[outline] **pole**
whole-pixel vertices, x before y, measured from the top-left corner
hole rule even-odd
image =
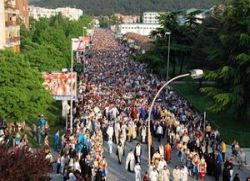
[[[73,83],[71,80],[70,89],[70,129],[72,134],[73,130],[73,100],[72,93],[73,87],[72,88],[73,84]],[[71,42],[71,47],[72,45],[71,50],[71,69],[70,71],[72,75],[73,73],[73,42]]]
[[[175,77],[168,81],[159,89],[152,102],[150,107],[148,119],[148,168],[149,170],[151,163],[150,165],[151,160],[151,156],[150,143],[150,135],[151,137],[150,128],[151,112],[152,112],[153,106],[157,98],[163,89],[169,84],[173,81],[180,78],[186,77],[190,75],[190,73],[186,73],[188,74],[183,74]]]
[[[168,49],[167,62],[167,76],[166,81],[168,81],[169,77],[169,65],[170,51],[170,38],[171,34],[169,31],[168,36]]]
[[[205,129],[206,117],[206,112],[204,112],[204,125],[203,126],[204,132],[205,134]]]

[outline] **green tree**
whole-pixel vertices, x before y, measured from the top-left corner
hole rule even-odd
[[[249,0],[227,0],[225,10],[222,16],[222,23],[223,27],[219,33],[219,42],[220,46],[217,51],[210,55],[215,60],[220,61],[220,65],[218,69],[209,71],[207,74],[207,78],[212,81],[215,81],[215,85],[201,89],[214,99],[214,105],[209,108],[215,112],[219,112],[227,110],[230,108],[233,109],[238,120],[243,121],[249,121],[247,114],[247,108],[249,104],[250,96],[249,92],[250,90],[250,25],[250,5]]]
[[[53,44],[43,45],[45,44],[40,45],[36,44],[36,45],[34,48],[30,48],[28,52],[27,50],[24,55],[25,59],[25,60],[29,62],[31,67],[35,67],[36,68],[40,71],[42,72],[51,71],[61,71],[62,68],[65,67],[64,68],[68,67],[69,62],[67,58],[63,55],[61,51],[58,50]]]
[[[1,85],[0,94],[0,114],[8,120],[12,121],[19,120],[27,120],[28,116],[35,116],[39,114],[44,112],[52,101],[52,96],[44,89],[42,85],[43,81],[41,74],[35,69],[31,68],[28,62],[24,60],[23,55],[19,55],[9,51],[5,50],[0,52],[0,70],[1,74],[0,79],[0,87]]]

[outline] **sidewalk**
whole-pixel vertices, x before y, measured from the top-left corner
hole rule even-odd
[[[247,165],[244,165],[244,168],[250,171],[250,148],[241,148],[246,154]],[[227,145],[227,150],[226,157],[232,157],[231,146],[232,145]],[[237,161],[234,159],[234,165],[238,166],[239,165]]]

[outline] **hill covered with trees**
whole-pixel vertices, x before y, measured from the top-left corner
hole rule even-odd
[[[36,1],[38,0],[33,0],[32,4],[38,5],[44,7],[50,8],[63,7],[67,6],[79,8],[83,10],[85,14],[96,15],[109,15],[113,13],[118,13],[116,12],[127,14],[140,14],[145,11],[159,11],[176,10],[192,8],[209,8],[219,2],[223,0],[44,0]]]

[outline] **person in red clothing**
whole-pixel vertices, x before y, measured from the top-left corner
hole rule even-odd
[[[171,155],[172,149],[170,144],[168,142],[165,146],[165,151],[164,149],[165,153],[165,161],[169,163],[171,159]]]
[[[200,163],[199,166],[199,179],[201,180],[205,180],[206,172],[206,170],[207,166],[204,158],[202,158]]]
[[[143,178],[143,181],[149,181],[149,179],[148,172],[146,171]]]

